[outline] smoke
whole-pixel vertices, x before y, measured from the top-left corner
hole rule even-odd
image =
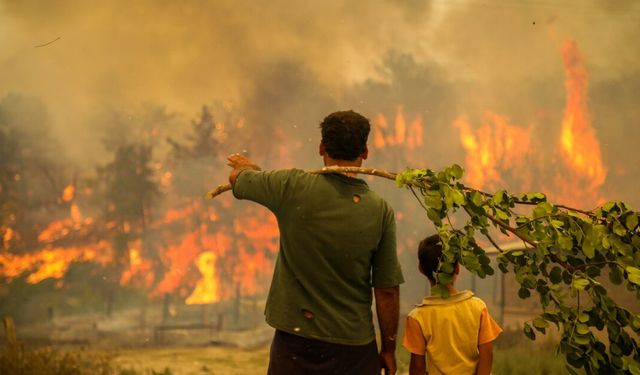
[[[178,2],[112,0],[98,3],[75,0],[50,2],[3,0],[0,5],[0,97],[14,93],[42,99],[51,115],[52,129],[73,160],[89,165],[101,161],[105,127],[111,112],[124,113],[134,128],[138,112],[151,108],[166,114],[161,121],[168,134],[181,134],[203,106],[228,101],[250,126],[269,136],[276,129],[292,134],[304,164],[316,157],[317,123],[331,110],[352,108],[372,117],[379,112],[391,116],[399,104],[410,114],[423,115],[427,139],[434,145],[425,149],[427,159],[441,163],[462,161],[463,153],[451,124],[461,114],[477,119],[489,108],[527,126],[534,124],[542,134],[557,132],[564,104],[563,71],[558,45],[567,37],[575,40],[585,55],[594,90],[603,86],[609,94],[593,96],[603,101],[595,106],[594,125],[598,133],[606,133],[610,123],[604,121],[612,106],[637,115],[636,107],[625,104],[637,101],[637,85],[640,67],[640,52],[636,46],[640,35],[640,4],[633,0],[610,2],[600,0],[563,2],[474,0],[390,1],[349,2],[336,0],[319,2],[190,1]],[[274,147],[258,143],[246,147],[264,160],[274,155]],[[626,162],[611,162],[625,164],[617,169],[633,173]],[[629,116],[616,115],[614,119],[628,120]],[[631,124],[613,125],[626,130]],[[616,96],[618,85],[627,86]]]
[[[1,5],[0,22],[3,26],[0,41],[4,47],[0,53],[0,76],[2,95],[13,90],[43,98],[54,116],[61,136],[78,135],[90,141],[92,129],[86,122],[91,115],[105,107],[120,107],[144,102],[157,103],[187,114],[196,113],[200,105],[221,99],[238,102],[267,89],[258,86],[284,62],[305,71],[320,82],[313,90],[337,93],[348,82],[369,77],[379,57],[379,48],[388,49],[409,33],[403,11],[386,2],[373,3],[366,6],[348,5],[338,2],[328,2],[319,7],[307,3],[294,5],[283,2],[192,1],[187,3],[144,1],[136,2],[114,1],[95,4],[70,0],[45,4],[37,1],[5,2]],[[397,32],[391,32],[394,24],[403,25]],[[281,77],[288,80],[283,70]]]

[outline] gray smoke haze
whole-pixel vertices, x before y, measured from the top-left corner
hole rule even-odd
[[[51,116],[52,128],[71,159],[88,164],[100,161],[107,112],[131,113],[119,122],[122,130],[136,123],[136,114],[147,108],[159,115],[143,121],[161,121],[168,134],[179,134],[200,111],[201,106],[229,101],[250,126],[262,128],[266,137],[277,128],[303,139],[301,160],[313,160],[317,139],[317,124],[325,114],[337,109],[354,108],[371,117],[380,112],[391,118],[398,104],[410,115],[422,113],[426,129],[424,159],[436,164],[461,163],[464,155],[452,123],[458,115],[469,115],[471,123],[489,109],[505,115],[519,125],[535,124],[539,133],[557,133],[564,104],[564,75],[559,44],[568,37],[576,41],[588,64],[593,121],[602,145],[605,161],[611,170],[607,183],[619,198],[637,202],[640,156],[635,145],[640,134],[638,100],[640,84],[640,5],[639,1],[461,0],[351,2],[347,1],[271,2],[241,1],[115,1],[92,2],[73,0],[44,2],[0,0],[0,97],[15,93],[42,99]]]

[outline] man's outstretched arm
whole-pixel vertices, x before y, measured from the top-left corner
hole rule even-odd
[[[381,339],[381,349],[380,353],[381,365],[385,369],[385,375],[393,375],[396,371],[396,365],[395,354],[399,315],[399,286],[388,288],[374,288],[374,292],[376,303],[376,308]]]

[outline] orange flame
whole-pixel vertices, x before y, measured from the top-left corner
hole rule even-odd
[[[592,126],[587,104],[588,74],[586,70],[584,60],[579,51],[577,45],[574,41],[566,41],[562,46],[562,54],[565,71],[566,104],[562,127],[560,149],[571,176],[562,175],[559,179],[565,181],[569,176],[573,182],[571,186],[578,187],[586,186],[591,194],[585,194],[585,199],[590,195],[592,199],[598,194],[594,192],[601,187],[605,181],[607,173],[602,161],[600,146],[594,130]]]
[[[8,244],[12,239],[14,235],[14,232],[12,228],[8,227],[7,227],[3,235],[3,243],[7,248],[8,246]]]
[[[243,294],[253,295],[265,292],[273,267],[273,262],[266,256],[270,253],[275,255],[279,249],[279,232],[276,220],[274,216],[266,210],[261,209],[255,211],[254,215],[243,219],[237,219],[234,223],[234,229],[237,236],[236,247],[240,258],[234,270],[234,281],[240,284]]]
[[[89,247],[69,247],[65,248],[59,247],[47,248],[37,252],[28,254],[20,255],[6,254],[0,253],[0,269],[2,269],[2,276],[6,278],[10,281],[24,274],[28,273],[27,282],[34,284],[46,279],[51,278],[59,279],[63,277],[72,263],[77,262],[95,262],[103,265],[111,262],[112,254],[109,244],[105,241],[100,241],[96,245]]]
[[[529,132],[523,128],[510,124],[506,117],[489,111],[485,113],[482,126],[473,131],[467,121],[462,117],[457,119],[453,125],[460,130],[460,139],[463,147],[466,151],[465,164],[466,173],[465,178],[471,187],[479,188],[495,188],[505,183],[501,172],[518,169],[526,164],[526,159],[529,153],[530,141]],[[519,176],[524,179],[524,184],[528,185],[529,180],[524,173]]]
[[[142,240],[136,240],[129,244],[128,258],[129,268],[123,271],[120,278],[120,285],[132,284],[135,279],[140,281],[139,285],[143,285],[147,287],[151,286],[154,280],[154,275],[152,271],[152,264],[142,256],[141,250],[143,245]]]
[[[393,125],[392,129],[385,116],[379,113],[374,117],[373,124],[373,146],[376,148],[383,148],[387,146],[399,145],[403,145],[412,150],[422,145],[423,143],[422,116],[418,115],[412,119],[409,126],[407,126],[407,121],[405,117],[403,106],[397,106]]]
[[[194,290],[186,300],[186,304],[206,304],[218,302],[220,299],[216,267],[217,255],[209,250],[199,255],[196,262],[198,269],[203,277],[198,281]]]
[[[69,184],[71,185],[66,186],[62,194],[62,199],[64,202],[68,202],[74,199],[75,195],[75,187],[73,184]]]
[[[587,106],[588,75],[582,58],[574,41],[568,41],[561,47],[566,76],[565,86],[567,99],[564,116],[561,126],[560,151],[564,164],[553,180],[553,186],[545,186],[543,181],[541,187],[545,189],[557,200],[577,206],[596,203],[601,200],[598,190],[604,183],[606,176],[606,170],[601,159],[600,145],[592,128]],[[533,147],[528,130],[509,124],[505,117],[491,112],[486,112],[482,126],[473,131],[465,118],[459,118],[453,125],[459,129],[461,143],[466,152],[465,163],[466,179],[470,185],[476,188],[503,188],[506,181],[505,175],[510,173],[521,183],[518,189],[529,190],[532,180],[532,169],[541,170],[559,168],[553,162],[542,165],[542,158],[538,158],[532,152]],[[541,178],[546,182],[552,179]]]

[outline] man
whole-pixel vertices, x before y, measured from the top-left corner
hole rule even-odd
[[[270,209],[276,216],[280,231],[280,248],[265,309],[266,322],[277,329],[271,347],[268,375],[315,374],[365,375],[380,374],[381,365],[389,375],[396,372],[395,349],[399,310],[399,285],[403,280],[396,253],[394,213],[388,203],[371,190],[363,180],[344,174],[312,174],[296,169],[265,172],[245,157],[235,153],[228,158],[232,171],[229,178],[235,198],[252,200]],[[366,144],[370,129],[369,120],[351,110],[329,114],[320,125],[322,138],[319,148],[325,166],[360,166],[369,154]],[[372,286],[375,297],[381,341],[381,349],[378,355],[372,312]]]

